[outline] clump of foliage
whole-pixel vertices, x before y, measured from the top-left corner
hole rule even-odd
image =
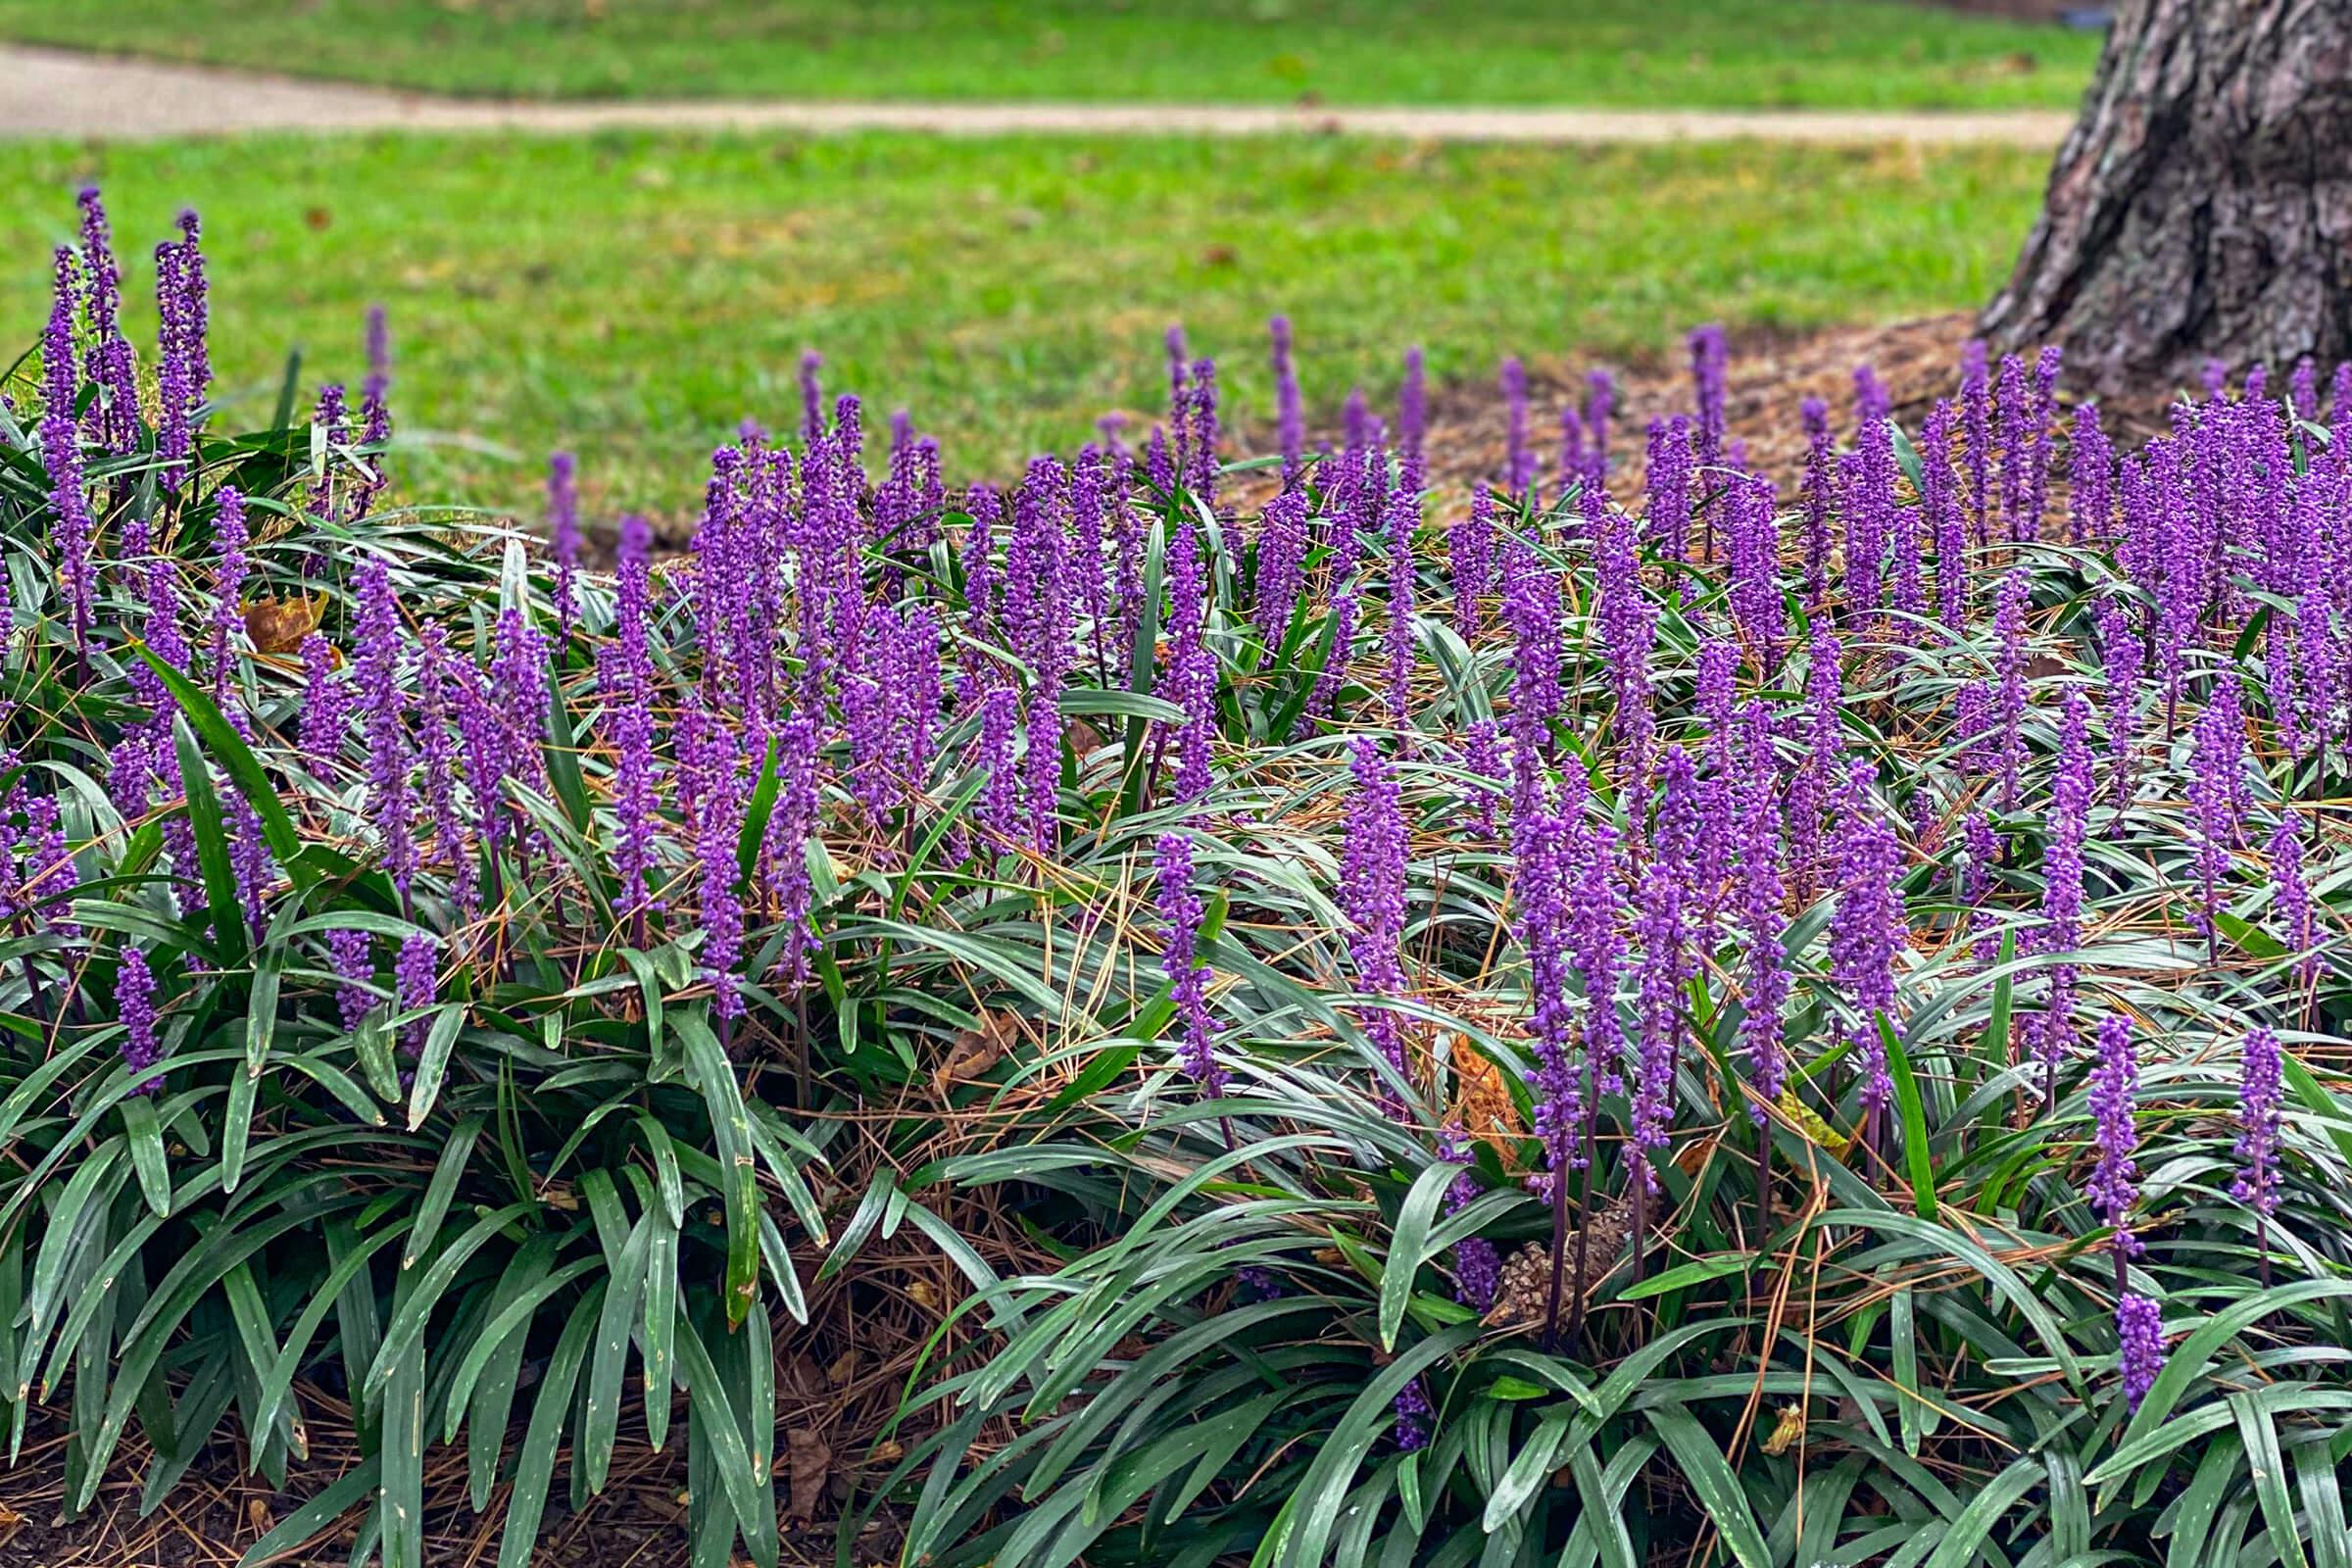
[[[302,1451],[304,1387],[341,1389],[366,1457],[254,1550],[257,1560],[367,1503],[356,1556],[417,1561],[426,1446],[464,1438],[475,1506],[510,1482],[503,1560],[524,1562],[563,1461],[576,1499],[602,1488],[632,1389],[658,1445],[684,1429],[697,1561],[777,1560],[773,1350],[817,1286],[912,1225],[970,1281],[875,1454],[904,1454],[865,1501],[905,1509],[909,1562],[1636,1563],[1665,1547],[1748,1568],[1832,1561],[2327,1561],[2343,1547],[2338,1457],[2352,1445],[2345,1089],[2331,1052],[2352,1001],[2341,938],[2352,853],[2340,803],[2352,742],[2352,468],[2308,375],[2180,405],[2171,436],[2118,462],[2093,409],[2060,419],[2056,362],[1966,365],[1959,396],[1906,430],[1865,371],[1846,452],[1818,405],[1806,476],[1787,507],[1724,426],[1721,336],[1693,337],[1693,413],[1655,424],[1637,463],[1597,380],[1546,472],[1516,374],[1506,467],[1440,528],[1426,516],[1421,384],[1409,369],[1393,430],[1356,404],[1331,451],[1310,447],[1278,322],[1279,456],[1229,462],[1212,366],[1170,334],[1167,422],[958,495],[903,418],[871,478],[858,400],[825,403],[809,360],[794,431],[746,430],[715,457],[690,555],[658,564],[644,523],[623,519],[614,572],[591,570],[560,461],[545,549],[381,509],[384,385],[244,439],[209,429],[196,239],[173,242],[156,375],[120,340],[96,201],[5,457],[13,887],[0,1054],[0,1397],[71,1388],[73,1499],[85,1499],[133,1421],[155,1448],[154,1497],[227,1420],[265,1474]],[[1026,1246],[983,1251],[956,1221],[976,1194],[1003,1199]]]

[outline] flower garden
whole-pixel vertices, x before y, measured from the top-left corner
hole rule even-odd
[[[1271,323],[1274,451],[1240,450],[1213,360],[1169,332],[1165,416],[967,486],[906,415],[881,422],[804,359],[798,398],[712,454],[689,550],[659,558],[645,519],[583,517],[570,457],[552,462],[544,528],[403,503],[389,463],[399,401],[380,317],[358,392],[287,379],[266,425],[233,431],[211,401],[206,260],[193,214],[155,251],[161,341],[132,347],[106,212],[87,191],[43,339],[15,368],[0,423],[7,918],[0,944],[0,1393],[13,1452],[53,1422],[70,1511],[126,1466],[160,1506],[213,1442],[299,1498],[248,1553],[428,1563],[427,1513],[479,1513],[505,1568],[645,1448],[680,1453],[691,1561],[775,1563],[807,1543],[932,1564],[1806,1564],[2346,1563],[2341,1463],[2352,1450],[2352,448],[2334,439],[2352,369],[2217,368],[2150,440],[2060,397],[2061,360],[1966,356],[1947,398],[1906,420],[1866,367],[1846,407],[1794,406],[1809,453],[1791,483],[1755,470],[1724,414],[1725,337],[1692,333],[1688,413],[1628,430],[1600,373],[1570,409],[1540,412],[1507,363],[1508,453],[1469,494],[1428,484],[1428,385],[1310,430],[1287,322]],[[813,1365],[844,1390],[829,1433],[780,1424],[781,1389]],[[312,1438],[332,1426],[353,1457],[319,1478]]]

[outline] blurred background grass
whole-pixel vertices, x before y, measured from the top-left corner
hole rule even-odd
[[[1332,103],[1558,104],[1708,106],[2072,107],[2098,52],[2093,33],[1886,0],[0,0],[0,36],[458,92],[534,96],[763,96],[842,98],[1268,101],[1312,94]]]
[[[832,387],[864,391],[878,415],[904,406],[944,441],[954,472],[1011,472],[1030,452],[1080,439],[1106,409],[1156,410],[1161,329],[1180,319],[1221,368],[1241,420],[1264,418],[1263,319],[1286,311],[1298,321],[1309,406],[1328,415],[1354,382],[1385,396],[1405,347],[1424,343],[1436,378],[1488,382],[1505,353],[1571,368],[1663,352],[1696,319],[1784,332],[1973,306],[1996,283],[2034,212],[2047,157],[2014,149],[1829,148],[1741,143],[1628,148],[1417,144],[1326,137],[1070,139],[604,133],[585,136],[347,134],[94,144],[0,142],[0,318],[28,345],[45,316],[48,248],[67,237],[75,184],[106,187],[135,299],[148,293],[151,250],[182,204],[205,215],[224,396],[272,397],[288,348],[306,354],[304,379],[357,374],[363,311],[387,305],[397,347],[404,482],[413,498],[530,507],[548,449],[577,449],[590,504],[680,517],[698,505],[700,460],[746,416],[788,419],[798,354],[818,347]],[[2090,33],[1879,0],[1508,0],[1470,8],[1388,0],[1051,0],[1038,4],[719,0],[0,0],[0,34],[468,92],[1287,100],[1307,92],[1352,102],[1912,105],[2070,103],[2097,47]]]
[[[824,352],[829,384],[915,414],[959,470],[1010,471],[1028,453],[1082,438],[1104,410],[1157,408],[1161,328],[1181,319],[1199,351],[1216,355],[1239,418],[1266,416],[1263,318],[1284,310],[1297,320],[1309,404],[1333,410],[1353,381],[1385,392],[1408,344],[1425,343],[1435,378],[1488,379],[1504,352],[1566,360],[1661,352],[1696,318],[1787,330],[1948,308],[1983,296],[2008,262],[2036,203],[2044,159],[2008,149],[1853,151],[1748,144],[1609,149],[1406,145],[1332,139],[940,139],[881,134],[792,140],[607,134],[587,138],[347,136],[103,147],[0,146],[0,313],[29,344],[44,315],[47,248],[68,236],[74,183],[104,185],[137,298],[151,290],[150,253],[182,202],[205,213],[222,395],[272,396],[287,345],[306,352],[306,376],[358,375],[361,316],[375,301],[391,312],[403,433],[433,444],[404,465],[413,488],[434,497],[525,504],[548,448],[577,448],[592,501],[674,514],[697,504],[699,460],[746,415],[789,421],[799,351]]]

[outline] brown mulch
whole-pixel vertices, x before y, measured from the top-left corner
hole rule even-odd
[[[911,1225],[862,1248],[858,1266],[816,1284],[812,1252],[804,1271],[809,1325],[776,1318],[776,1493],[786,1565],[826,1568],[835,1561],[839,1520],[854,1497],[860,1509],[902,1450],[874,1440],[895,1414],[910,1376],[969,1350],[978,1330],[940,1325],[970,1288],[956,1267]],[[152,1515],[140,1517],[141,1493],[152,1452],[134,1434],[125,1437],[89,1511],[64,1519],[65,1406],[36,1410],[15,1467],[0,1448],[0,1564],[7,1568],[232,1568],[249,1547],[356,1462],[349,1406],[334,1391],[307,1381],[296,1385],[311,1449],[278,1489],[243,1470],[243,1446],[232,1437],[217,1439]],[[674,1396],[668,1445],[658,1453],[648,1445],[640,1382],[630,1380],[606,1492],[568,1510],[569,1453],[560,1452],[534,1568],[683,1568],[688,1561],[684,1396]],[[498,1560],[504,1487],[484,1516],[470,1511],[464,1446],[427,1449],[423,1561],[435,1568],[487,1568]],[[1001,1202],[983,1194],[931,1200],[1001,1274],[1037,1267],[1038,1257]],[[887,1509],[855,1539],[853,1568],[896,1563],[901,1531]],[[359,1514],[277,1563],[337,1568],[348,1561]],[[864,1157],[902,1108],[879,1104],[866,1115],[843,1156],[862,1179]],[[921,1411],[898,1431],[909,1443],[930,1429]],[[954,1133],[907,1155],[956,1147]],[[853,1198],[863,1180],[843,1187]]]

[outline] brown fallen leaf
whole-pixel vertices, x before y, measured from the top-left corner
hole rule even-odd
[[[1010,1013],[983,1011],[980,1029],[963,1031],[956,1036],[946,1061],[934,1072],[934,1093],[944,1098],[955,1082],[974,1080],[998,1063],[1020,1035],[1018,1022]]]
[[[325,595],[299,595],[287,598],[256,598],[242,608],[247,633],[257,651],[266,654],[286,654],[299,648],[304,639],[320,625],[326,603]],[[339,649],[329,649],[336,666],[344,662]]]
[[[812,1429],[794,1428],[787,1431],[789,1510],[792,1518],[814,1521],[830,1476],[832,1450],[820,1434]]]
[[[259,1536],[265,1536],[275,1527],[275,1521],[266,1499],[257,1495],[246,1500],[247,1525]]]
[[[834,1388],[840,1388],[851,1382],[857,1372],[858,1354],[854,1347],[845,1351],[824,1369],[827,1382]]]

